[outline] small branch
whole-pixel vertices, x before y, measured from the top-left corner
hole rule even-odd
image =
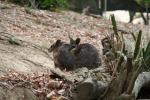
[[[81,81],[81,79],[79,79],[79,78],[74,76],[70,74],[70,75],[64,73],[60,70],[55,68],[56,69],[50,69],[50,71],[54,74],[58,75],[59,77],[64,78],[67,82],[72,83],[74,83],[76,81]]]

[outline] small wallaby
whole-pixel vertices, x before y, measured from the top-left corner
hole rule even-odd
[[[57,40],[54,44],[52,44],[50,48],[48,50],[49,52],[53,52],[54,62],[55,66],[60,68],[61,69],[65,69],[70,70],[74,69],[75,64],[76,66],[75,57],[69,50],[71,47],[71,45],[63,42],[61,40]]]
[[[104,55],[112,49],[111,41],[110,37],[106,36],[108,37],[103,38],[101,41],[103,48],[103,55]]]
[[[101,40],[101,42],[103,47],[102,51],[104,56],[105,55],[109,61],[111,61],[115,59],[115,56],[113,52],[112,51],[112,42],[111,44],[112,40],[111,37],[107,36]]]

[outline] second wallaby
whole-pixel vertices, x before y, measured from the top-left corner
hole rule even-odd
[[[75,56],[76,58],[77,66],[84,66],[90,68],[88,69],[95,68],[101,65],[101,61],[100,59],[98,50],[92,45],[88,43],[86,43],[80,44],[80,38],[77,38],[74,43],[76,43],[76,47],[75,45],[74,48],[72,46],[72,50],[71,50]]]

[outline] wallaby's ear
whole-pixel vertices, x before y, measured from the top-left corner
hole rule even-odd
[[[73,44],[74,42],[73,37],[72,39],[70,35],[69,34],[70,44]]]
[[[76,40],[76,44],[79,44],[80,42],[80,38],[77,38]]]
[[[54,44],[52,44],[48,50],[50,52],[51,52],[59,47],[61,44],[62,43],[61,40],[57,40]]]
[[[59,46],[61,44],[61,40],[57,40],[55,44],[57,46]]]

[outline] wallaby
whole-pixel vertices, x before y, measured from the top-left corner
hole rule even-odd
[[[61,40],[57,40],[54,44],[52,44],[50,48],[48,50],[49,52],[53,52],[54,62],[55,66],[60,68],[61,69],[65,69],[70,70],[74,69],[74,68],[76,64],[75,60],[75,56],[68,50],[71,48],[71,45],[63,42]]]
[[[101,64],[101,62],[98,51],[94,46],[88,43],[79,44],[80,42],[80,38],[77,38],[74,43],[76,43],[76,46],[74,46],[75,48],[72,47],[72,50],[69,51],[73,51],[73,55],[74,54],[76,58],[77,66],[81,66],[88,67],[89,69],[97,67]]]
[[[101,40],[101,42],[103,47],[102,52],[103,50],[103,55],[104,55],[112,49],[111,40],[112,39],[108,36],[104,38]]]
[[[111,60],[109,61],[115,60],[115,56],[113,52],[112,51],[112,45],[111,41],[112,43],[112,38],[110,36],[107,36],[101,40],[101,42],[103,47],[102,51],[104,56],[105,55],[107,58],[107,60]]]
[[[52,45],[48,50],[49,52],[53,52],[55,66],[60,68],[61,69],[73,70],[73,69],[81,67],[86,67],[90,69],[98,67],[101,63],[101,62],[98,51],[93,45],[87,43],[81,44],[80,43],[80,38],[75,39],[77,40],[73,40],[73,38],[70,42],[70,44],[65,43],[60,40],[58,40],[53,44]]]

